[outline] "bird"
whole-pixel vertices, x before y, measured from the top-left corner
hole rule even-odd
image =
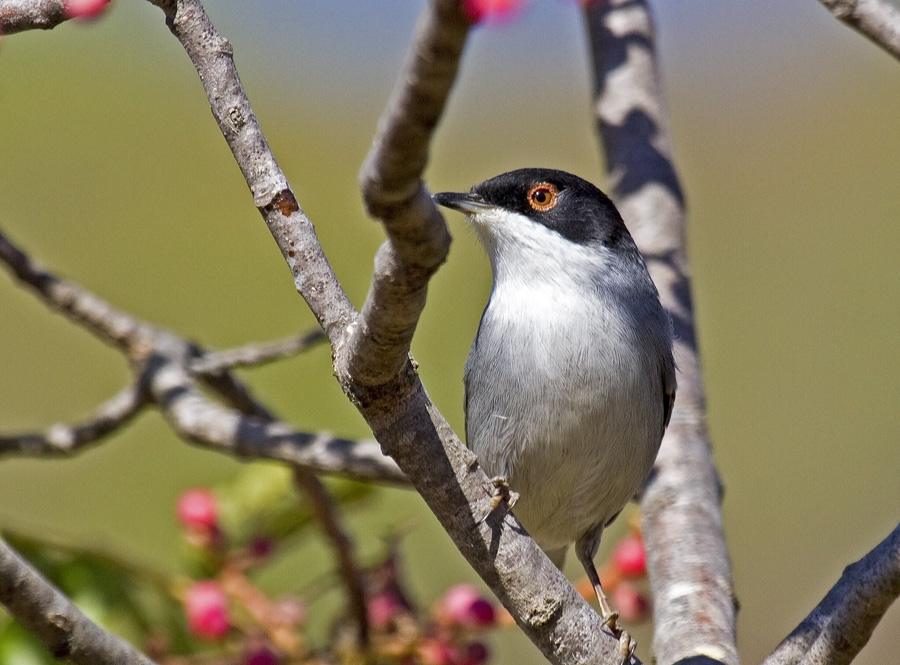
[[[492,272],[492,288],[464,369],[466,442],[495,486],[518,496],[512,510],[519,522],[560,570],[571,544],[596,593],[602,619],[615,633],[617,617],[604,594],[594,562],[604,530],[642,489],[650,473],[672,413],[676,390],[672,324],[638,249],[613,201],[596,186],[572,173],[546,168],[523,168],[493,177],[464,192],[443,192],[432,196],[437,204],[465,214],[487,252]]]

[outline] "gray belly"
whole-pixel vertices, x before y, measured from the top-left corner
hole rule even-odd
[[[513,511],[542,549],[554,549],[569,544],[591,529],[612,519],[639,490],[649,473],[661,442],[663,415],[661,373],[650,360],[635,352],[633,344],[608,338],[584,348],[574,347],[565,339],[548,342],[546,338],[517,339],[515,344],[495,344],[485,336],[484,322],[466,366],[467,440],[487,474],[507,476],[511,488],[521,496]],[[488,327],[488,336],[498,331]]]

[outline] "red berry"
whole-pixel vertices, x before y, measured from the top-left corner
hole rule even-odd
[[[524,7],[524,0],[463,0],[463,11],[472,23],[476,24],[484,22],[497,24],[509,21]]]
[[[177,516],[182,525],[188,529],[212,530],[217,529],[219,516],[218,511],[218,502],[216,497],[210,490],[203,488],[195,488],[184,491],[177,500]]]
[[[613,594],[613,607],[619,612],[621,619],[627,622],[639,622],[645,620],[648,616],[650,612],[650,604],[646,597],[634,587],[630,582],[625,581],[618,585]]]
[[[439,611],[453,623],[468,627],[483,627],[493,625],[497,614],[492,604],[482,596],[474,586],[469,584],[458,584],[447,591],[439,605]]]
[[[271,650],[264,646],[260,646],[252,649],[245,655],[243,665],[280,665],[281,661]]]
[[[69,18],[91,19],[94,18],[106,10],[110,0],[64,0],[64,13]]]
[[[187,589],[184,598],[184,604],[190,631],[198,637],[205,639],[218,639],[225,635],[231,627],[228,611],[228,603],[226,595],[219,584],[214,581],[208,580],[195,583]]]
[[[642,577],[646,575],[646,553],[642,538],[638,536],[631,535],[620,541],[615,547],[612,554],[612,560],[615,566],[620,570],[622,574],[628,577]]]

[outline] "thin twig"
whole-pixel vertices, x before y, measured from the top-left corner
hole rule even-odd
[[[847,567],[840,579],[825,597],[793,632],[764,661],[763,665],[845,665],[851,662],[867,643],[873,631],[889,607],[900,594],[900,524],[884,540],[859,561]]]
[[[595,71],[596,113],[612,195],[646,259],[662,301],[673,318],[678,379],[678,392],[673,413],[651,480],[642,499],[644,530],[654,602],[655,631],[654,648],[659,663],[666,665],[700,655],[730,664],[737,664],[732,574],[722,526],[720,481],[711,456],[711,445],[706,425],[705,398],[694,325],[685,239],[685,205],[673,160],[655,53],[653,21],[645,0],[611,0],[587,5],[586,16]]]
[[[98,407],[92,416],[80,423],[72,424],[57,424],[42,432],[5,435],[0,434],[0,456],[11,454],[42,457],[71,455],[117,431],[130,422],[149,402],[147,396],[137,384],[132,384]]]
[[[297,469],[295,473],[295,482],[307,496],[314,512],[326,535],[333,545],[338,565],[339,576],[346,588],[351,612],[357,625],[359,644],[363,648],[369,644],[369,626],[367,605],[363,585],[362,575],[355,559],[352,541],[341,524],[340,514],[323,483],[314,475],[305,470]]]
[[[247,345],[241,347],[219,351],[210,351],[191,361],[189,368],[193,374],[214,374],[239,367],[258,366],[292,356],[307,350],[326,339],[324,333],[317,329],[301,335],[279,340]]]
[[[152,329],[76,284],[59,278],[36,263],[24,252],[13,244],[0,231],[0,261],[7,265],[15,277],[29,286],[49,305],[59,311],[71,321],[83,326],[102,340],[126,351],[130,351],[141,339],[145,339],[152,334]]]
[[[36,636],[54,657],[79,665],[153,665],[152,661],[134,649],[130,644],[101,628],[91,621],[33,567],[0,539],[0,601],[17,620],[31,633]]]
[[[0,0],[0,33],[7,35],[34,29],[49,30],[69,19],[65,9],[65,0]]]
[[[896,58],[900,60],[900,9],[888,0],[819,0],[836,18],[862,34]]]

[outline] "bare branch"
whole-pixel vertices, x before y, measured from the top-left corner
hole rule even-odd
[[[96,409],[95,413],[85,421],[72,425],[56,424],[44,432],[13,435],[0,435],[0,455],[15,454],[30,456],[57,456],[74,454],[90,444],[98,442],[106,436],[118,430],[132,420],[149,402],[148,396],[135,384],[127,387]]]
[[[94,624],[60,592],[37,571],[0,539],[0,601],[17,620],[30,632],[35,635],[55,658],[64,659],[77,665],[153,665],[151,661],[123,640]]]
[[[356,318],[356,312],[324,256],[311,222],[302,211],[261,130],[234,66],[232,47],[215,29],[209,20],[199,0],[148,0],[164,11],[169,28],[184,48],[198,72],[214,116],[252,193],[255,202],[292,273],[297,290],[303,296],[333,344],[341,338],[347,325]]]
[[[273,459],[321,472],[343,474],[354,478],[405,484],[405,477],[392,461],[383,455],[377,443],[373,441],[354,442],[322,433],[316,434],[298,432],[283,422],[243,416],[236,410],[223,407],[207,399],[197,388],[179,356],[179,339],[169,350],[159,343],[147,361],[145,382],[152,397],[162,410],[163,414],[178,434],[196,443],[211,447],[239,457]]]
[[[320,330],[314,330],[301,335],[275,341],[247,345],[233,349],[206,352],[201,356],[191,361],[189,368],[193,374],[217,374],[229,369],[244,366],[257,366],[292,356],[302,352],[325,340],[325,334]]]
[[[862,34],[896,58],[900,59],[900,9],[888,0],[819,0],[836,18]]]
[[[655,632],[654,647],[659,662],[664,665],[700,655],[733,665],[738,662],[735,641],[735,612],[730,562],[724,540],[720,507],[720,482],[712,459],[705,413],[705,400],[692,309],[686,248],[684,202],[673,161],[655,54],[653,23],[645,0],[612,0],[588,5],[586,15],[595,70],[596,114],[614,199],[644,255],[663,302],[673,319],[676,343],[674,352],[679,369],[678,392],[674,412],[650,481],[642,501],[644,528],[654,600]]]
[[[70,18],[65,11],[65,0],[0,0],[0,34],[11,34],[36,29],[49,30]]]
[[[886,538],[863,558],[845,569],[841,578],[814,610],[804,620],[772,653],[762,665],[845,665],[851,662],[868,641],[874,629],[889,607],[900,594],[900,524]]]
[[[213,403],[199,391],[186,367],[195,361],[203,363],[202,351],[173,335],[115,309],[74,282],[64,281],[36,264],[22,251],[0,234],[0,260],[6,263],[21,280],[33,287],[46,303],[60,310],[75,322],[83,324],[102,339],[116,343],[135,363],[136,380],[133,385],[99,408],[93,418],[74,426],[56,426],[41,434],[7,435],[0,437],[0,455],[13,453],[37,455],[64,454],[102,438],[124,424],[150,401],[155,401],[177,431],[191,440],[240,457],[273,459],[327,473],[336,473],[356,478],[406,484],[405,477],[392,460],[385,457],[375,441],[354,442],[322,433],[315,434],[299,432],[282,422],[275,420],[264,406],[254,400],[247,389],[226,371],[208,375],[204,380],[253,417],[243,417],[238,412]]]
[[[17,278],[34,289],[46,304],[58,310],[72,321],[84,327],[104,341],[112,344],[127,352],[140,340],[151,335],[153,331],[133,317],[117,309],[75,283],[63,280],[42,268],[20,249],[14,245],[0,231],[0,261],[6,264]]]
[[[307,471],[298,468],[295,474],[296,484],[304,491],[325,534],[332,543],[337,561],[341,580],[346,587],[351,613],[357,625],[359,642],[362,647],[368,644],[370,631],[367,606],[361,571],[356,562],[351,539],[341,525],[340,513],[335,507],[331,497],[324,485],[317,477]]]
[[[336,371],[343,389],[364,416],[384,451],[395,459],[467,559],[497,595],[527,634],[553,663],[619,663],[623,658],[617,641],[605,629],[601,620],[528,536],[512,515],[501,512],[482,522],[491,505],[490,481],[428,398],[411,362],[403,362],[398,373],[378,385],[363,385],[352,379],[352,371]],[[197,0],[150,0],[164,9],[170,28],[184,46],[197,69],[214,114],[254,194],[255,200],[293,273],[295,284],[324,328],[338,357],[343,354],[348,327],[355,325],[356,314],[336,280],[318,244],[308,218],[304,216],[262,137],[233,65],[229,44],[215,32]],[[164,402],[174,422],[179,420],[186,434],[207,421],[208,407],[197,400],[200,396],[185,389],[183,368],[168,362],[165,380],[156,390],[168,394]],[[179,401],[193,402],[198,409],[183,420],[175,416]],[[229,425],[219,428],[227,437],[238,423],[232,418]],[[412,200],[422,202],[424,191]],[[443,4],[453,0],[435,0]]]
[[[434,0],[428,4],[419,20],[413,42],[381,120],[372,148],[361,169],[360,182],[365,203],[369,213],[383,221],[389,238],[377,253],[372,284],[357,325],[352,329],[347,351],[339,360],[338,371],[346,371],[357,382],[364,385],[378,385],[395,376],[406,362],[411,341],[426,298],[428,280],[446,258],[451,239],[442,216],[438,211],[421,179],[428,157],[428,147],[455,80],[470,25],[457,0]]]

